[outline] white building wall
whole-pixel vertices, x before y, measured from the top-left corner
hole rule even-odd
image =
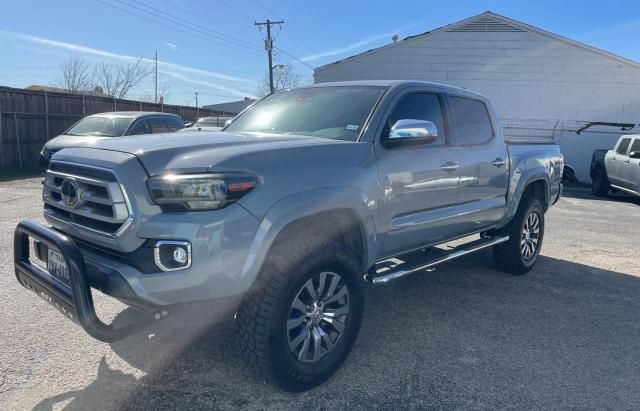
[[[314,82],[373,79],[410,79],[439,82],[467,88],[484,94],[492,100],[503,123],[511,125],[504,133],[511,137],[553,137],[558,139],[566,161],[574,166],[580,180],[589,181],[588,171],[592,149],[610,147],[621,133],[611,128],[598,128],[596,133],[583,133],[580,137],[573,132],[581,126],[579,121],[640,122],[640,69],[635,65],[532,31],[504,32],[452,32],[443,30],[407,40],[316,69]]]

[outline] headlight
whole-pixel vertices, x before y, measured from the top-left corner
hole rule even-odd
[[[43,147],[40,154],[42,157],[49,158],[52,156],[52,151],[45,147]]]
[[[190,210],[209,210],[220,209],[242,197],[254,188],[257,183],[257,178],[251,175],[243,174],[171,174],[150,178],[147,183],[150,194],[154,202],[169,211]]]

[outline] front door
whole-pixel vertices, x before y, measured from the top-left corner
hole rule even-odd
[[[608,151],[605,157],[605,166],[608,179],[611,184],[621,187],[624,187],[622,176],[624,162],[627,158],[627,151],[631,142],[631,137],[625,137],[620,140],[614,150]]]
[[[452,114],[453,132],[452,144],[456,147],[463,149],[460,158],[459,224],[459,229],[467,233],[477,232],[492,227],[502,219],[506,210],[506,198],[508,187],[509,166],[507,149],[503,141],[499,136],[498,125],[492,123],[490,114],[486,105],[483,101],[460,96],[449,96],[449,105]]]
[[[382,218],[387,225],[387,235],[382,244],[381,257],[388,257],[405,251],[440,242],[455,234],[450,228],[455,221],[458,192],[459,173],[457,151],[448,146],[447,136],[448,132],[444,114],[444,100],[441,95],[429,92],[413,91],[396,98],[384,124],[376,146],[382,192],[381,205]],[[398,144],[390,145],[388,139],[390,129],[397,121],[402,119],[423,120],[434,122],[438,131],[438,136],[434,141],[424,144]]]
[[[640,159],[636,158],[631,158],[630,153],[635,152],[640,154],[640,138],[635,138],[632,142],[626,157],[621,166],[622,171],[621,174],[621,187],[626,188],[640,194]]]

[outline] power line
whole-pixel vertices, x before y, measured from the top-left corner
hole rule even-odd
[[[229,42],[221,42],[215,41],[208,37],[205,37],[189,31],[176,27],[174,27],[143,14],[138,13],[118,6],[117,5],[108,3],[102,0],[94,0],[104,5],[121,11],[141,18],[145,20],[153,22],[162,26],[200,39],[211,43],[218,44],[222,44],[226,46],[233,47]],[[247,50],[240,50],[248,53],[258,55],[255,52]],[[171,23],[178,24],[171,21],[165,18],[167,20]],[[184,25],[180,25],[178,26],[185,27]],[[130,5],[126,6],[134,7]],[[125,4],[127,3],[119,2]],[[186,28],[190,29],[189,27]]]
[[[291,22],[287,22],[287,27],[298,39],[300,43],[301,43],[311,51],[314,52],[305,40],[299,34],[294,28]],[[279,19],[283,20],[283,16],[278,13],[267,7],[258,0],[252,0],[254,3],[268,13]]]
[[[226,0],[219,0],[223,3],[229,8],[234,11],[238,14],[244,17],[250,21],[253,21],[253,18],[242,11],[236,8]]]
[[[127,6],[155,16],[171,23],[203,34],[219,40],[226,43],[234,43],[240,47],[244,47],[252,51],[258,47],[256,45],[240,40],[229,37],[222,33],[215,32],[197,24],[188,21],[170,14],[165,11],[146,4],[136,0],[129,0],[142,6],[143,8],[125,2],[121,0],[113,0],[119,3],[123,4]],[[183,21],[184,23],[177,22],[169,18],[165,17],[165,15],[170,16],[177,20]],[[155,13],[155,12],[149,10],[154,10],[162,14]]]
[[[256,43],[251,43],[244,40],[228,36],[228,34],[216,31],[192,22],[188,20],[182,18],[168,13],[164,10],[157,8],[145,3],[138,0],[129,0],[129,1],[140,5],[154,11],[165,14],[172,17],[177,20],[184,22],[182,23],[176,23],[168,18],[167,20],[171,21],[175,24],[180,24],[184,26],[193,26],[193,29],[205,33],[212,33],[208,35],[215,36],[225,41],[233,41],[239,44],[242,44],[253,49],[257,49]],[[122,0],[114,0],[120,3],[122,3]],[[130,5],[128,6],[136,8],[134,7],[136,6]],[[244,37],[244,34],[239,34]],[[165,17],[158,16],[158,17],[165,18]]]
[[[224,25],[217,21],[207,17],[203,15],[192,10],[177,5],[172,3],[168,0],[160,0],[168,5],[185,13],[200,19],[214,24],[236,34],[240,36],[246,36],[246,33],[242,33],[228,26]]]
[[[279,51],[286,55],[290,57],[294,60],[302,64],[307,67],[313,71],[315,71],[314,67],[313,67],[307,63],[301,60],[281,47],[280,46]]]
[[[239,10],[232,5],[226,0],[219,0],[229,8],[248,20],[253,21],[252,17],[249,16],[245,13]],[[268,13],[277,17],[281,20],[285,20],[283,18],[257,1],[253,0],[256,4]],[[314,68],[302,61],[297,57],[290,52],[285,52],[283,49],[283,52],[291,57],[295,60],[313,70]],[[296,35],[301,38],[297,33]],[[287,23],[288,25],[291,23]],[[162,0],[165,1],[167,0]],[[292,30],[293,32],[293,27]]]

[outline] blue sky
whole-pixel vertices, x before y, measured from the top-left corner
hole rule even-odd
[[[308,66],[316,67],[390,42],[392,33],[398,34],[401,38],[436,28],[489,10],[640,62],[640,1],[499,1],[495,0],[455,1],[388,1],[221,0],[59,0],[55,1],[5,0],[2,8],[3,24],[0,28],[0,85],[23,87],[33,84],[51,85],[60,72],[60,63],[73,54],[91,61],[127,62],[137,57],[152,58],[156,49],[159,56],[159,82],[170,87],[169,103],[194,105],[194,92],[199,92],[200,105],[239,99],[253,95],[265,72],[267,63],[262,41],[264,34],[253,25],[254,20],[285,19],[284,27],[273,29],[277,48],[275,63],[291,64],[304,82],[312,82],[312,71]],[[130,94],[134,97],[152,92],[154,79],[150,76]]]

